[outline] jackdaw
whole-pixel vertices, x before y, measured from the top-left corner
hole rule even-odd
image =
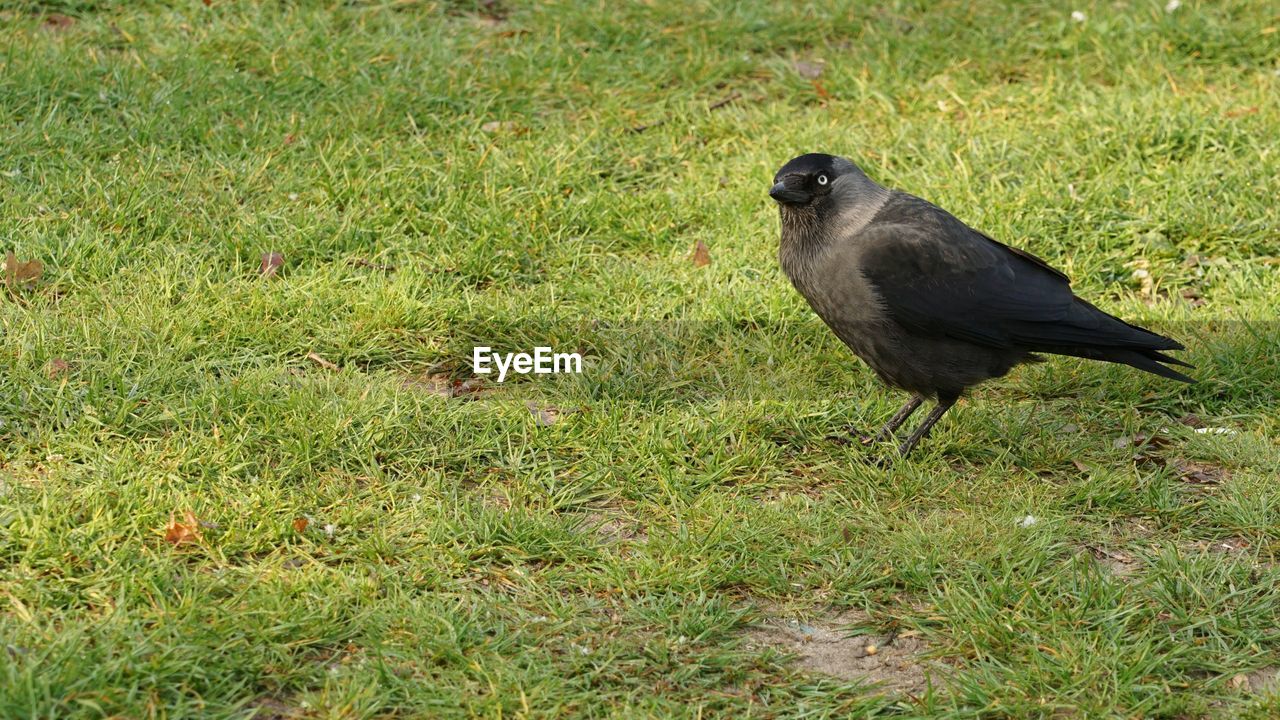
[[[790,281],[829,328],[887,384],[911,393],[911,398],[868,443],[887,440],[928,397],[937,404],[898,450],[905,457],[968,387],[1008,373],[1016,364],[1043,361],[1036,353],[1059,354],[1124,364],[1168,378],[1190,383],[1195,380],[1161,363],[1193,367],[1160,351],[1185,349],[1179,342],[1115,318],[1073,294],[1067,276],[1031,254],[1000,243],[923,199],[881,186],[848,159],[817,153],[794,158],[777,172],[769,195],[779,204],[781,223],[780,263]]]

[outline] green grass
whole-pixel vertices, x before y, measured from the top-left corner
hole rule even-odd
[[[1061,3],[644,4],[360,2],[119,4],[84,0],[46,5],[76,22],[52,27],[34,4],[0,2],[0,249],[45,264],[37,283],[0,292],[0,717],[850,717],[1276,717],[1280,696],[1236,688],[1235,675],[1280,666],[1280,324],[1280,151],[1280,12],[1268,1],[1080,3],[1083,24]],[[776,267],[777,214],[765,194],[778,165],[814,149],[849,155],[881,181],[915,193],[1070,272],[1078,292],[1109,310],[1184,339],[1201,383],[1186,387],[1123,368],[1058,358],[983,387],[946,418],[916,456],[886,472],[829,435],[882,422],[904,398],[879,386],[807,309]],[[895,697],[814,673],[742,641],[766,617],[824,617],[852,607],[870,613],[869,629],[911,628],[953,678],[919,697]],[[582,376],[520,377],[468,399],[442,397],[414,378],[438,372],[465,379],[474,346],[583,348],[590,368]],[[201,543],[169,545],[163,527],[189,510],[203,522]],[[1193,461],[1222,476],[1218,485],[1190,485],[1176,468]],[[1236,434],[1198,434],[1178,421],[1189,413]],[[1097,561],[1093,548],[1132,560],[1123,578]],[[284,254],[279,278],[258,277],[261,254]],[[1138,433],[1167,440],[1144,452],[1115,443]],[[541,425],[527,404],[564,410],[558,423]],[[826,60],[817,85],[793,64]],[[696,268],[688,257],[700,240],[713,261]]]

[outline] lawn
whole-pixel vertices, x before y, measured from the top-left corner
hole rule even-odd
[[[343,2],[9,2],[0,2],[0,254],[14,253],[0,279],[0,716],[7,718],[692,717],[1280,717],[1280,208],[1280,10],[1268,0],[1088,2],[685,3]],[[847,431],[874,429],[906,398],[879,385],[808,309],[777,267],[778,215],[766,193],[778,166],[808,150],[848,155],[880,181],[932,200],[984,231],[1066,270],[1079,293],[1105,309],[1183,340],[1199,384],[1187,386],[1120,367],[1063,358],[1017,370],[962,400],[914,456],[886,471]],[[543,345],[584,355],[583,374],[471,377],[474,345],[510,352]]]

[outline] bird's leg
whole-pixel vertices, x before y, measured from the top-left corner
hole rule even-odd
[[[878,431],[874,437],[862,437],[863,445],[869,445],[881,442],[892,437],[896,431],[923,402],[923,398],[918,395],[913,395],[909,401]]]
[[[933,426],[956,402],[958,398],[944,398],[940,397],[938,402],[917,428],[899,448],[900,457],[906,457],[919,441],[928,435]]]

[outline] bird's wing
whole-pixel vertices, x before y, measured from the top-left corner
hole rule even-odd
[[[855,241],[862,246],[860,269],[880,296],[889,315],[911,331],[941,335],[996,348],[1018,347],[1048,350],[1082,345],[1095,346],[1171,349],[1176,343],[1110,316],[1073,295],[1067,276],[1034,256],[1002,244],[970,228],[943,211],[918,199],[918,207],[905,208],[903,213],[882,217],[859,233]]]

